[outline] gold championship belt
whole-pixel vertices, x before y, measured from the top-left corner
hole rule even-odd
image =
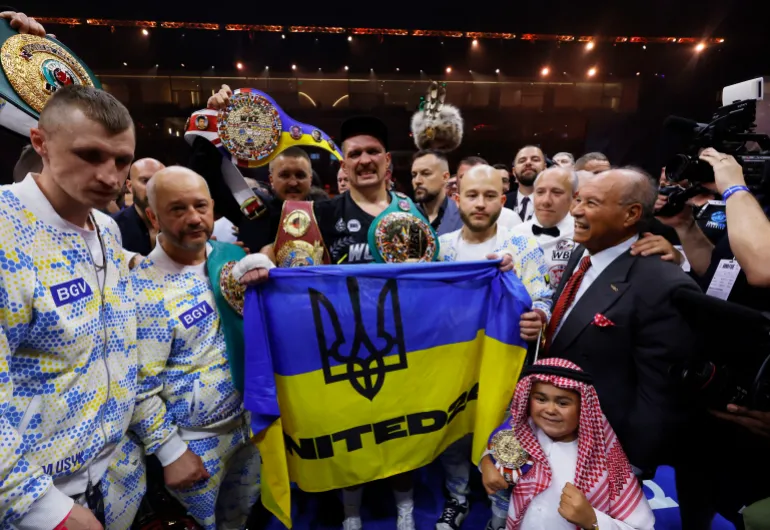
[[[20,134],[29,136],[29,129],[35,127],[40,113],[52,94],[60,88],[70,85],[78,85],[101,88],[100,84],[95,76],[86,65],[65,46],[53,38],[18,33],[10,27],[6,20],[0,20],[0,101],[5,100],[7,105],[0,104],[0,124]]]
[[[275,258],[277,267],[298,267],[315,266],[330,263],[330,258],[327,250],[323,242],[322,236],[314,214],[312,202],[304,201],[284,201],[280,221],[274,247]]]
[[[436,261],[439,255],[439,247],[438,238],[430,224],[407,196],[398,192],[391,192],[391,203],[387,209],[374,220],[369,229],[368,238],[370,251],[375,262],[382,263],[427,262]]]
[[[489,453],[495,464],[495,466],[509,484],[515,484],[521,476],[529,470],[533,464],[527,451],[523,448],[516,437],[513,429],[504,429],[495,433],[490,440],[488,447]]]

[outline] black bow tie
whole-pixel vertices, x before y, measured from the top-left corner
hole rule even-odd
[[[561,231],[555,226],[550,228],[546,228],[533,224],[532,229],[533,235],[537,236],[543,234],[548,235],[554,237],[559,237]]]

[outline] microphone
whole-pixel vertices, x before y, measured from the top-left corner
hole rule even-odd
[[[705,129],[709,124],[700,123],[690,119],[672,115],[672,116],[667,117],[663,124],[664,130],[669,130],[684,133],[698,133]]]

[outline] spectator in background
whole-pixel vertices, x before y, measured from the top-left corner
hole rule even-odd
[[[113,216],[121,231],[123,247],[130,252],[139,254],[146,257],[155,246],[155,238],[157,234],[152,227],[146,213],[148,205],[146,188],[147,184],[153,175],[165,167],[160,161],[150,158],[145,158],[137,161],[132,165],[129,174],[129,178],[126,182],[127,190],[132,193],[133,206],[116,212]]]
[[[337,177],[338,193],[341,194],[346,192],[349,188],[349,179],[343,167],[340,167],[337,173]]]
[[[415,200],[420,210],[439,236],[462,228],[463,224],[456,202],[447,196],[446,183],[449,179],[449,168],[445,153],[438,151],[425,150],[417,152],[413,157],[412,170],[412,182]]]
[[[510,174],[506,165],[504,164],[496,164],[492,167],[499,172],[502,178],[503,184],[503,193],[505,194],[509,193],[510,189],[511,189]]]
[[[599,152],[592,152],[582,155],[575,163],[573,168],[577,171],[585,170],[596,174],[610,169],[611,167],[609,160],[605,155]]]
[[[456,176],[458,182],[467,171],[472,167],[483,164],[484,165],[488,165],[488,162],[484,159],[478,156],[470,156],[461,160],[459,164],[457,169]]]
[[[513,166],[513,174],[518,184],[517,191],[508,195],[505,206],[515,211],[523,221],[527,221],[531,219],[534,213],[534,208],[531,195],[534,191],[534,182],[538,175],[546,169],[546,159],[544,154],[540,147],[529,145],[522,148],[518,151],[514,159]]]
[[[33,148],[32,145],[26,145],[22,150],[19,158],[14,168],[13,175],[13,182],[21,182],[30,173],[39,173],[42,171],[43,165],[42,159]]]
[[[560,152],[553,156],[553,162],[557,165],[564,168],[571,169],[575,166],[575,162],[574,157],[571,153],[565,152]]]

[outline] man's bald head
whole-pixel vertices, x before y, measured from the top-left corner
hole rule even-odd
[[[551,182],[557,182],[561,183],[569,194],[571,196],[576,192],[579,186],[578,176],[572,169],[559,166],[554,166],[545,170],[539,174],[535,181],[534,186],[536,189],[541,179],[545,179]]]
[[[143,158],[134,162],[131,167],[129,177],[133,179],[140,176],[147,176],[149,178],[156,173],[166,167],[162,162],[152,158]]]
[[[575,241],[585,246],[592,253],[596,253],[616,245],[644,229],[644,222],[652,217],[657,191],[651,178],[639,169],[616,169],[606,171],[587,178],[581,182],[577,195],[573,202],[571,212],[575,220]]]
[[[458,192],[462,194],[463,184],[466,176],[470,176],[472,185],[482,184],[490,186],[502,194],[503,192],[503,183],[501,174],[494,168],[485,164],[479,164],[468,169],[464,174],[463,179],[460,179],[458,185]]]
[[[201,176],[189,169],[178,166],[171,166],[156,173],[150,181],[147,189],[150,208],[147,212],[153,225],[160,233],[163,241],[169,243],[168,247],[163,245],[167,252],[198,252],[204,248],[213,231],[214,220],[213,203],[207,183]]]
[[[150,158],[143,158],[133,163],[130,170],[127,185],[128,191],[132,194],[134,204],[140,215],[144,218],[146,214],[146,210],[149,205],[147,198],[147,185],[154,174],[166,167],[157,160]]]
[[[558,225],[569,213],[573,195],[578,189],[577,177],[571,169],[555,166],[544,171],[538,176],[534,183],[533,201],[537,220],[543,227],[548,228]]]

